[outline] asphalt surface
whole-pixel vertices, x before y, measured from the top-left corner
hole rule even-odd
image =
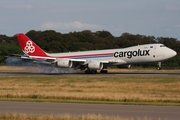
[[[3,114],[7,113],[14,114],[14,113],[19,114],[41,115],[63,115],[68,114],[72,116],[79,116],[91,114],[96,115],[100,115],[103,117],[108,117],[106,116],[112,117],[127,118],[131,118],[138,119],[138,118],[142,119],[146,118],[150,119],[157,120],[160,118],[162,120],[179,120],[180,116],[180,107],[162,106],[150,106],[122,105],[114,105],[94,104],[84,104],[64,103],[48,103],[28,102],[12,102],[0,101],[0,113],[4,113]]]
[[[160,77],[180,77],[180,73],[115,73],[99,74],[101,73],[96,74],[92,74],[78,73],[39,73],[23,72],[0,72],[0,76],[4,75],[11,76],[9,75],[18,76],[111,76],[115,77],[124,76],[149,76],[154,77],[152,76],[157,77],[155,76]]]

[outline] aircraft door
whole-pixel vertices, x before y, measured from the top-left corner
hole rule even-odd
[[[155,46],[154,49],[154,53],[156,54],[153,54],[153,59],[154,57],[156,61],[161,60],[164,58],[164,54],[163,56],[164,51],[161,46]]]

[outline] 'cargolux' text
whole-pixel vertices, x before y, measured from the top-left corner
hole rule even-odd
[[[120,57],[126,57],[130,59],[130,58],[138,56],[149,56],[150,54],[149,55],[150,50],[145,50],[137,49],[139,50],[131,51],[127,51],[115,52],[114,55],[115,58]]]

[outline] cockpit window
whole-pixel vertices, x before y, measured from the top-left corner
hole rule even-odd
[[[165,45],[160,45],[160,47],[165,47]]]

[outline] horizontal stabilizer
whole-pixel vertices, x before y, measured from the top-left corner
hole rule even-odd
[[[21,56],[28,57],[27,55],[17,54],[11,54],[10,56],[23,57]]]

